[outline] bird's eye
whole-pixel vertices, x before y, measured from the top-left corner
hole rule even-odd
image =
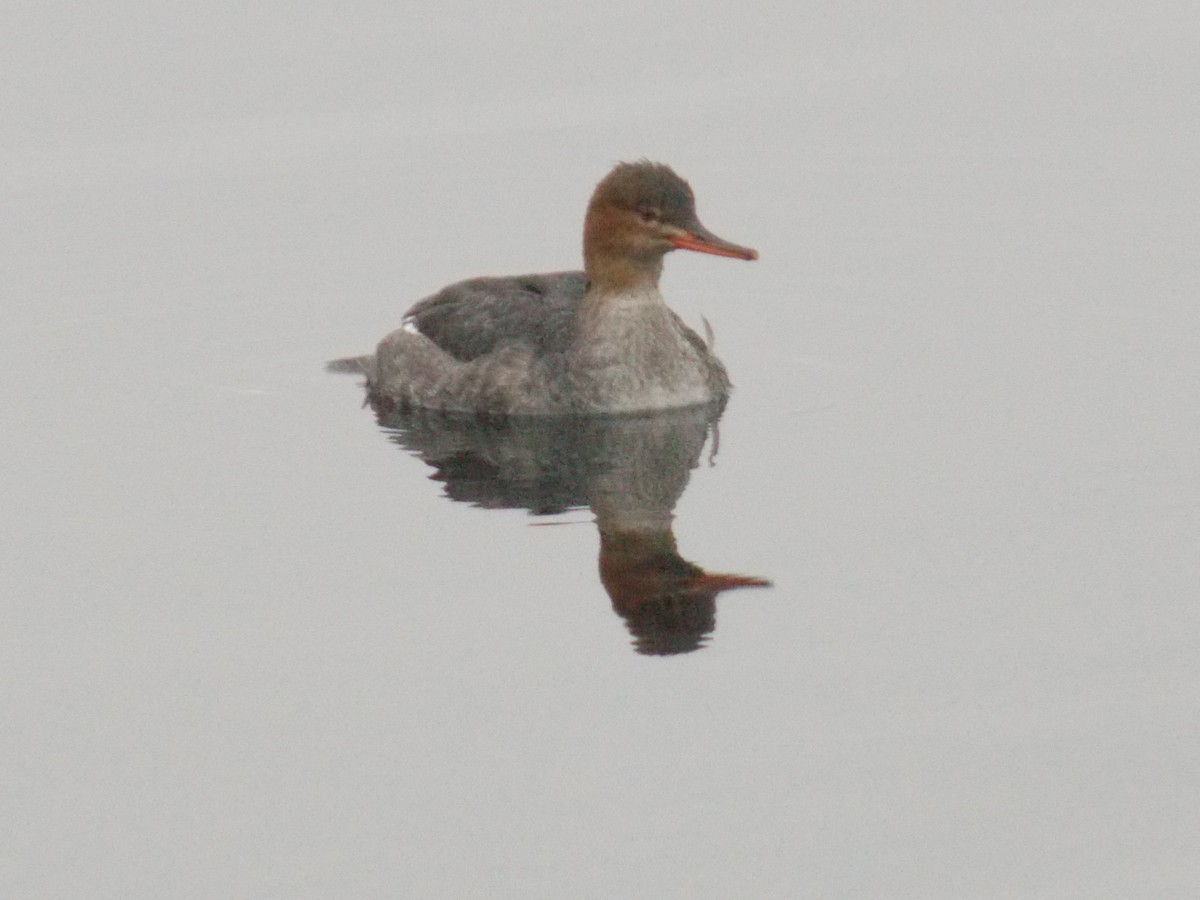
[[[660,218],[660,211],[656,208],[646,205],[639,205],[637,209],[638,214],[642,221],[648,224],[653,224],[659,222]]]

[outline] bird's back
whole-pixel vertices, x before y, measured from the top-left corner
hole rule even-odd
[[[587,289],[587,280],[582,270],[520,276],[474,278],[450,285],[413,306],[404,317],[405,327],[418,333],[458,360],[468,362],[498,350],[506,344],[526,344],[538,355],[561,354],[569,349],[574,339],[578,309]]]

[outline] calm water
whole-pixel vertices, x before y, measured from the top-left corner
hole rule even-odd
[[[1200,187],[1194,19],[1187,4],[1080,3],[916,13],[852,4],[822,9],[626,3],[569,11],[526,3],[487,13],[470,6],[212,5],[183,17],[125,3],[93,10],[28,6],[0,34],[0,167],[3,532],[0,892],[6,897],[1185,898],[1200,894],[1200,612],[1200,372]],[[705,415],[533,430],[435,427],[423,420],[377,420],[352,378],[324,373],[324,360],[369,349],[416,299],[459,277],[575,267],[586,196],[615,159],[667,160],[692,182],[707,226],[762,253],[756,264],[674,253],[663,290],[689,323],[707,316],[738,389],[713,434]],[[735,590],[722,572],[772,581]]]

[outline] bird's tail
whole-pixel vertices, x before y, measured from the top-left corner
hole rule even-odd
[[[360,356],[337,359],[327,362],[325,367],[328,372],[369,375],[374,361],[372,356]]]

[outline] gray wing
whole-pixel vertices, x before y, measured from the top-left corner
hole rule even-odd
[[[456,358],[467,362],[488,353],[503,342],[527,341],[540,353],[564,352],[572,343],[579,304],[586,292],[587,280],[583,272],[575,271],[520,276],[475,278],[453,284],[414,305],[405,316],[404,322]]]

